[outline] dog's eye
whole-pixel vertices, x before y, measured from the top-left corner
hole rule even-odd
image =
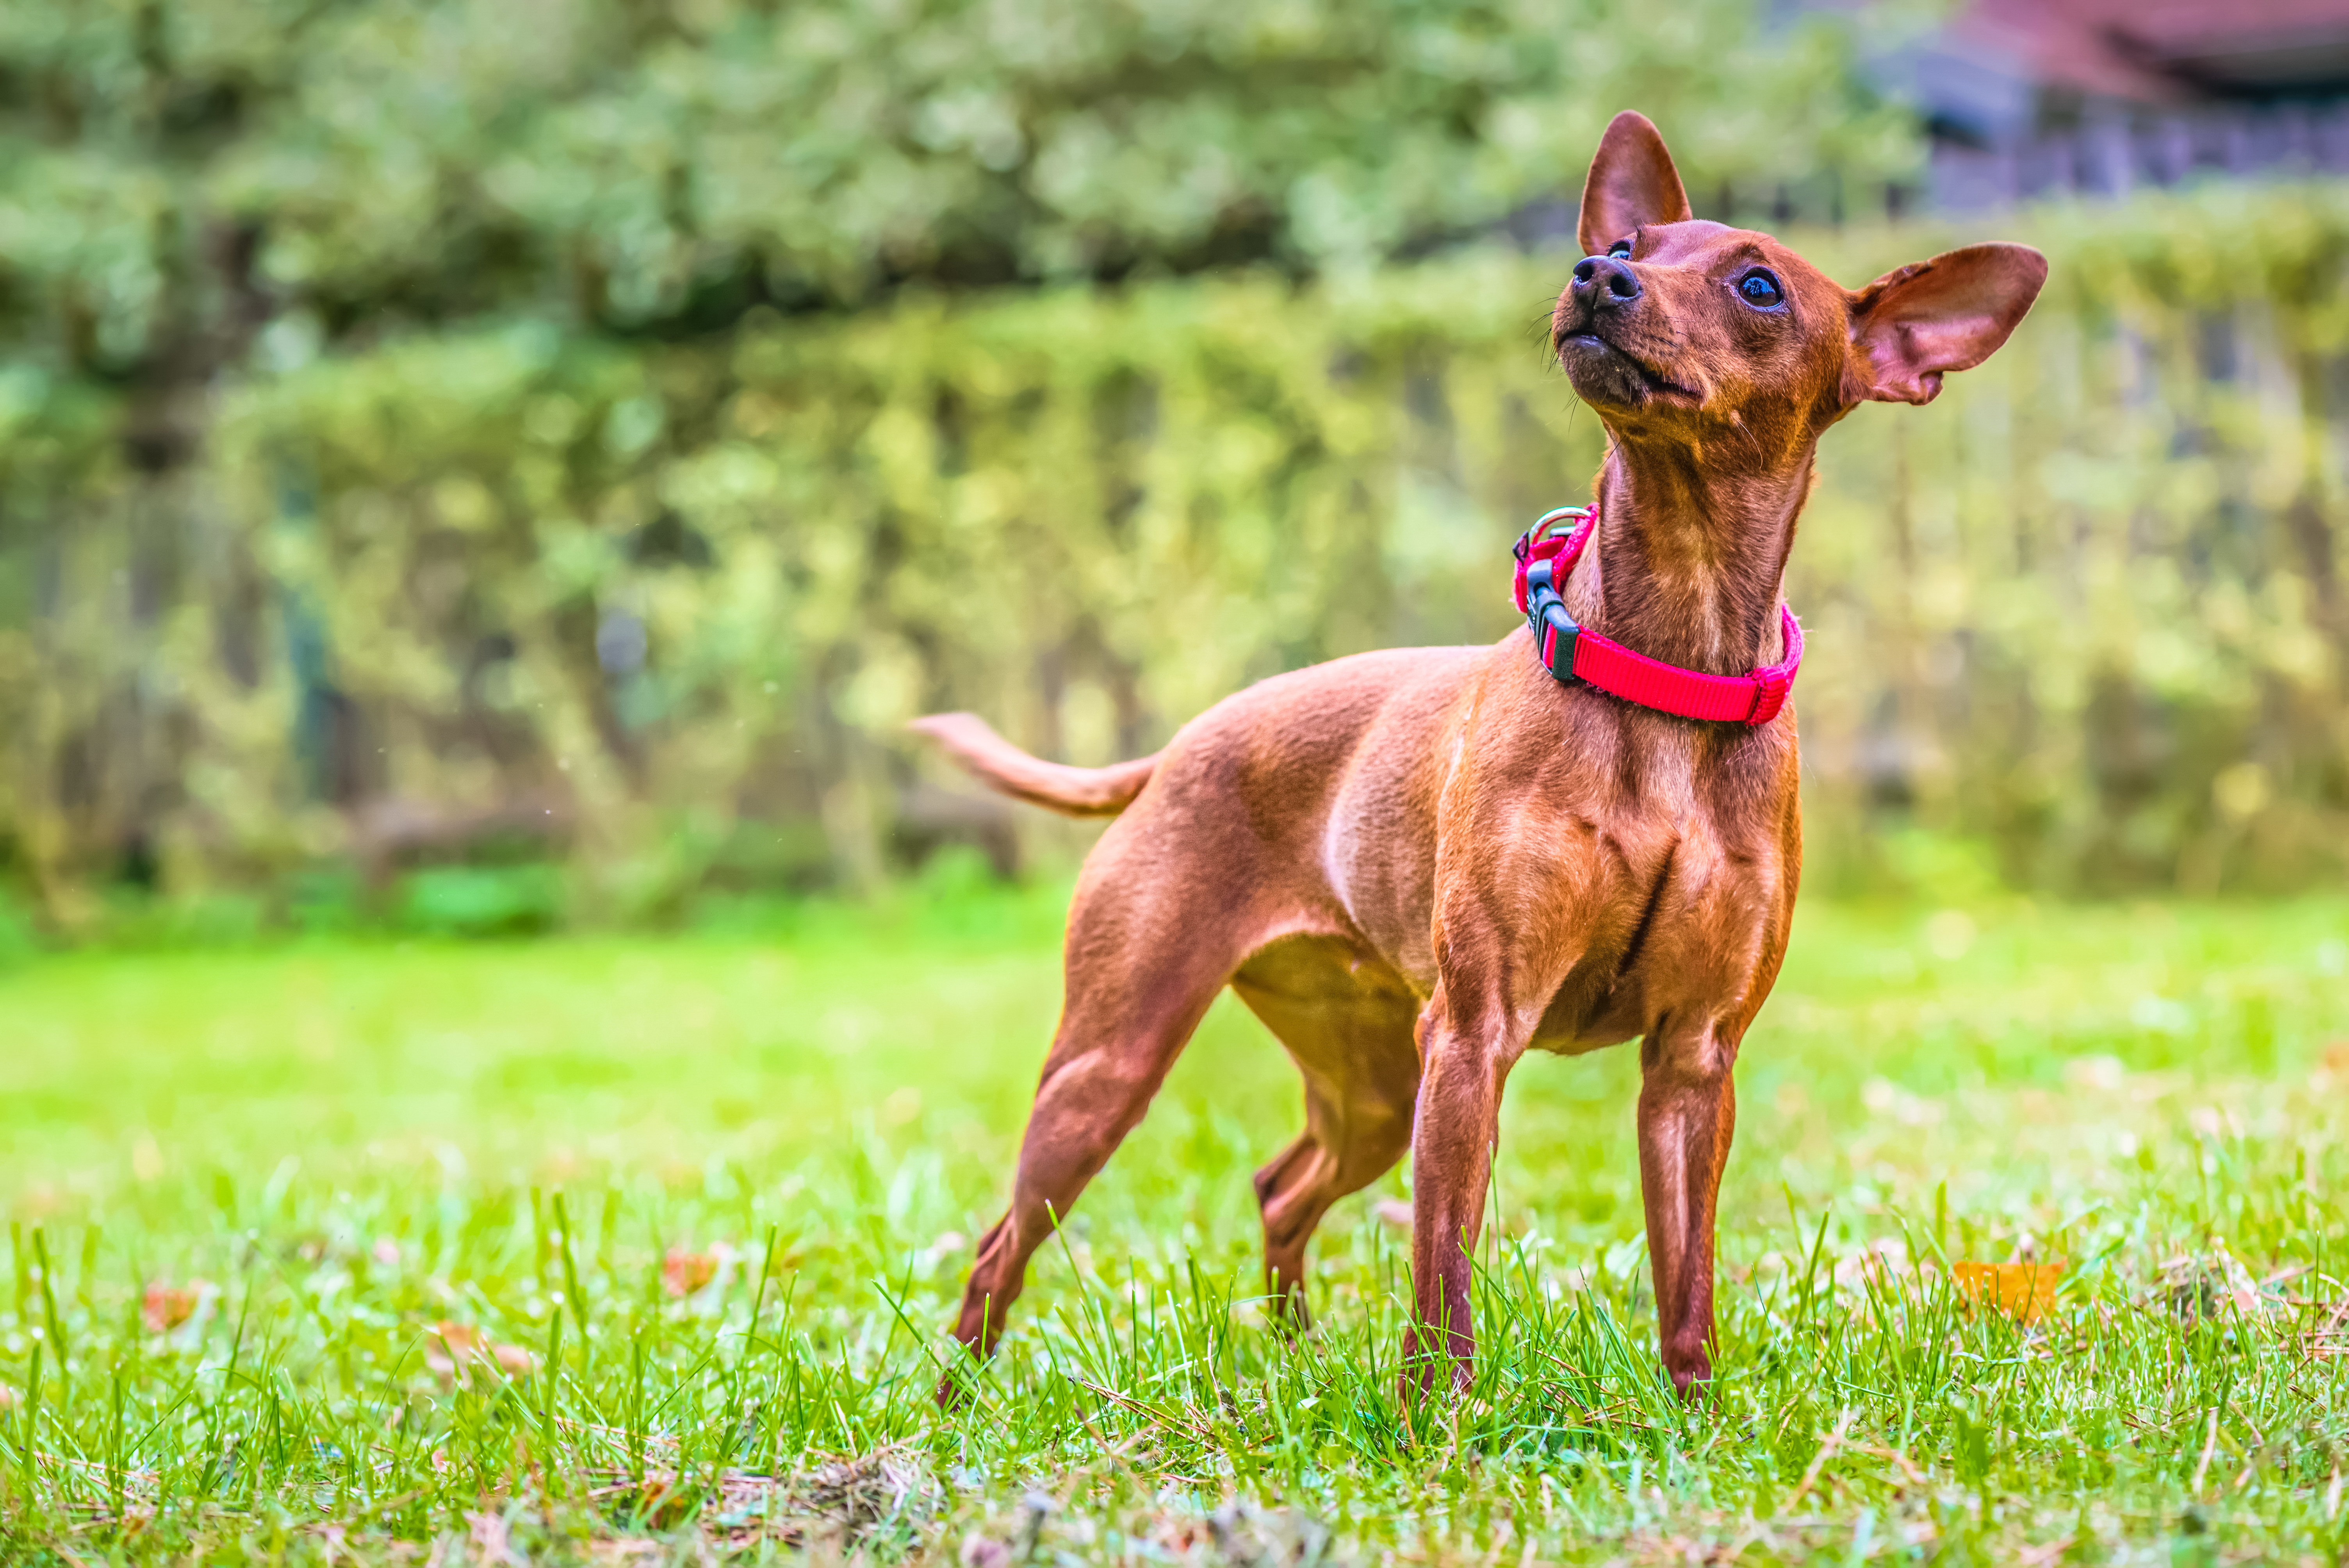
[[[1758,308],[1768,308],[1778,304],[1784,297],[1779,281],[1766,270],[1756,269],[1744,276],[1738,286],[1742,298]]]
[[[1612,258],[1627,260],[1630,258],[1633,249],[1632,242],[1629,240],[1621,240],[1611,246],[1607,253]]]

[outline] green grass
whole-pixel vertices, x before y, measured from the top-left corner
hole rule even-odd
[[[1317,1336],[1293,1344],[1262,1326],[1249,1171],[1295,1132],[1298,1093],[1279,1050],[1228,1000],[1213,1013],[1146,1121],[1038,1263],[1014,1332],[966,1413],[942,1419],[927,1399],[970,1240],[994,1215],[1057,997],[1057,892],[823,909],[726,934],[471,945],[358,942],[37,958],[0,972],[0,1186],[14,1255],[0,1303],[0,1560],[697,1562],[697,1553],[1023,1562],[1702,1560],[2209,1561],[2335,1556],[2344,1543],[2349,1317],[2343,1131],[2349,1030],[2349,904],[1803,908],[1787,968],[1739,1064],[1740,1131],[1723,1195],[1722,1336],[1712,1402],[1678,1406],[1656,1364],[1631,1138],[1632,1052],[1522,1065],[1509,1088],[1472,1398],[1406,1411],[1392,1396],[1402,1311],[1402,1237],[1374,1205],[1408,1193],[1405,1172],[1334,1212],[1316,1245]],[[1958,1310],[1941,1264],[2022,1250],[2068,1264],[2056,1312],[2034,1327]],[[663,1288],[667,1251],[720,1254],[713,1284],[683,1298]],[[512,1348],[505,1369],[449,1363],[444,1320]],[[163,1333],[140,1322],[149,1283],[187,1289],[194,1315]],[[1890,1241],[1909,1262],[1871,1272],[1863,1250]]]

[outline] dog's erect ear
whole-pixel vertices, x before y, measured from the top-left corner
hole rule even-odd
[[[2047,275],[2048,264],[2042,253],[2023,245],[1991,243],[1955,250],[1889,273],[1861,290],[1851,304],[1852,357],[1844,396],[1847,404],[1868,399],[1925,404],[1940,393],[1943,374],[1979,366],[2004,343],[2033,303]]]
[[[1579,214],[1578,237],[1584,254],[1599,254],[1642,224],[1685,222],[1692,216],[1687,196],[1660,132],[1643,115],[1627,110],[1615,117],[1603,135],[1586,181]]]

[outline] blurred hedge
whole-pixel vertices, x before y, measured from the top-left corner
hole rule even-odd
[[[657,913],[704,890],[881,877],[926,834],[1001,843],[1002,822],[936,789],[894,727],[925,708],[972,707],[1040,751],[1092,761],[1143,750],[1235,686],[1282,668],[1371,645],[1496,636],[1508,628],[1505,545],[1542,508],[1582,496],[1602,438],[1541,351],[1546,307],[1568,260],[1488,252],[1299,285],[1269,274],[947,301],[903,293],[886,308],[825,321],[758,314],[706,343],[617,345],[527,324],[412,336],[210,388],[200,449],[157,473],[138,466],[135,405],[19,367],[0,380],[0,820],[13,862],[61,925],[88,919],[89,890],[129,872],[176,892],[283,884],[308,865],[557,853],[574,866],[574,908],[611,919]],[[1925,410],[1866,407],[1833,433],[1791,573],[1814,648],[1799,692],[1816,876],[1865,877],[1917,825],[1982,842],[2016,882],[2063,889],[2272,887],[2340,875],[2349,853],[2349,624],[2342,588],[2349,412],[2349,190],[2321,185],[2037,213],[1949,235],[1914,227],[1796,236],[1847,283],[1986,230],[2042,243],[2055,263],[2048,294],[2007,350]]]
[[[1636,102],[1666,123],[1700,201],[1867,207],[1921,167],[1916,126],[1861,85],[1854,53],[1917,5],[1765,18],[1757,0],[90,0],[0,5],[0,333],[73,368],[150,382],[195,378],[257,337],[263,357],[502,310],[630,334],[708,331],[761,300],[789,310],[859,304],[911,278],[961,284],[1163,273],[1265,260],[1300,272],[1370,263],[1549,204],[1552,227],[1568,222],[1585,160],[1614,108]]]

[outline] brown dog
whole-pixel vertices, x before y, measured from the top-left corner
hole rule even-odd
[[[1447,1356],[1464,1387],[1474,1346],[1468,1293],[1505,1078],[1527,1048],[1573,1055],[1640,1037],[1639,1155],[1663,1362],[1682,1391],[1710,1377],[1714,1205],[1734,1123],[1732,1065],[1785,952],[1801,854],[1793,710],[1756,725],[1678,718],[1551,676],[1520,629],[1491,646],[1368,653],[1267,680],[1197,717],[1156,757],[1095,770],[1049,764],[1019,751],[968,714],[917,722],[977,776],[1006,793],[1072,815],[1122,814],[1088,857],[1069,917],[1064,1007],[1025,1135],[1008,1213],[982,1240],[955,1333],[977,1354],[990,1352],[1034,1252],[1135,1124],[1216,992],[1227,983],[1291,1053],[1305,1082],[1306,1130],[1257,1175],[1271,1291],[1302,1320],[1304,1248],[1325,1211],[1412,1153],[1416,1319],[1404,1363],[1427,1388]],[[2044,258],[2017,245],[1970,246],[1845,291],[1769,236],[1695,220],[1660,135],[1629,112],[1606,130],[1582,195],[1579,263],[1552,320],[1557,356],[1612,439],[1597,480],[1598,540],[1559,587],[1580,624],[1659,661],[1732,676],[1781,657],[1780,583],[1821,433],[1865,399],[1928,403],[1946,372],[1976,366],[2007,339],[2044,281]]]

